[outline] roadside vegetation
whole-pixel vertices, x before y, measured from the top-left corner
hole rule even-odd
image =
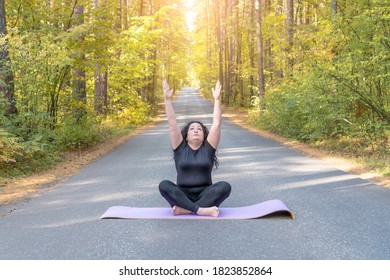
[[[195,36],[197,44],[194,68],[203,88],[210,88],[213,79],[220,78],[225,90],[224,103],[237,108],[246,108],[249,112],[249,121],[251,125],[307,144],[335,155],[346,157],[365,165],[374,172],[390,176],[390,26],[388,1],[380,0],[371,1],[359,0],[351,2],[335,0],[331,1],[278,1],[266,0],[257,8],[258,1],[235,1],[239,6],[216,9],[222,20],[216,19],[205,9],[202,15],[203,29],[199,29]]]
[[[146,4],[142,6],[136,1],[126,1],[126,6],[122,6],[121,1],[48,1],[44,0],[10,1],[0,0],[2,9],[1,16],[6,18],[6,25],[2,26],[0,41],[1,48],[0,81],[0,178],[4,181],[9,178],[26,176],[49,168],[62,159],[65,152],[85,149],[114,137],[126,134],[150,121],[156,114],[163,74],[176,82],[171,83],[177,87],[179,82],[185,78],[187,70],[185,61],[188,43],[185,18],[181,10],[154,0],[152,11]]]
[[[339,0],[315,1],[263,0],[242,1],[121,0],[94,1],[78,0],[49,1],[43,0],[30,0],[22,1],[0,0],[0,40],[0,181],[5,182],[11,178],[27,176],[52,167],[64,158],[63,153],[85,149],[117,136],[123,135],[148,122],[157,114],[160,100],[162,79],[166,78],[175,89],[190,85],[200,89],[210,89],[219,78],[223,86],[223,105],[248,110],[250,125],[303,142],[338,155],[356,159],[384,176],[390,176],[390,37],[389,6],[386,0],[359,0],[351,2]]]

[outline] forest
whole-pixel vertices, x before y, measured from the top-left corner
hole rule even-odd
[[[389,175],[390,104],[390,4],[388,0],[124,0],[0,0],[0,178],[24,176],[50,167],[61,159],[61,152],[87,148],[116,135],[124,134],[150,121],[157,113],[162,99],[161,85],[164,78],[178,91],[182,86],[194,86],[207,98],[217,79],[223,84],[222,101],[225,106],[247,110],[251,125],[346,156],[358,158],[383,175]]]

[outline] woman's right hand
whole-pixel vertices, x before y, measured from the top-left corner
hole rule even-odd
[[[171,90],[170,91],[168,83],[165,78],[163,82],[163,89],[164,99],[169,100],[171,99],[173,93],[173,89]]]

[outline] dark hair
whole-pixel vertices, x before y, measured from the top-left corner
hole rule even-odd
[[[202,128],[204,134],[204,138],[203,141],[205,141],[207,139],[209,132],[208,128],[201,122],[199,121],[190,121],[185,125],[181,131],[181,133],[185,141],[187,139],[188,131],[190,126],[194,123],[200,124]]]
[[[196,123],[200,124],[202,128],[204,135],[203,143],[207,138],[209,133],[209,131],[208,129],[202,122],[198,121],[190,121],[185,125],[181,131],[182,136],[185,141],[186,141],[188,133],[189,127],[190,129],[191,124]],[[219,161],[216,155],[214,157],[214,164],[215,168],[218,168],[219,162]]]

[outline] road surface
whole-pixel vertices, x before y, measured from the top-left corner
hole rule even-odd
[[[0,218],[0,259],[23,260],[40,259],[129,259],[133,260],[176,259],[190,260],[199,259],[270,259],[390,259],[390,190],[334,168],[320,160],[309,157],[270,140],[261,137],[235,125],[224,119],[220,146],[218,152],[220,166],[213,174],[214,181],[225,180],[232,184],[232,195],[220,206],[227,207],[244,206],[272,199],[281,199],[295,213],[296,219],[278,215],[256,220],[100,220],[99,218],[109,206],[118,205],[144,207],[163,207],[168,205],[158,192],[158,183],[164,179],[176,180],[166,121],[159,123],[154,127],[135,137],[120,147],[90,164],[78,174],[57,187],[32,200],[17,204],[13,212]],[[210,126],[212,117],[212,104],[203,99],[191,88],[185,88],[178,96],[174,103],[180,126],[190,119],[200,119]]]

